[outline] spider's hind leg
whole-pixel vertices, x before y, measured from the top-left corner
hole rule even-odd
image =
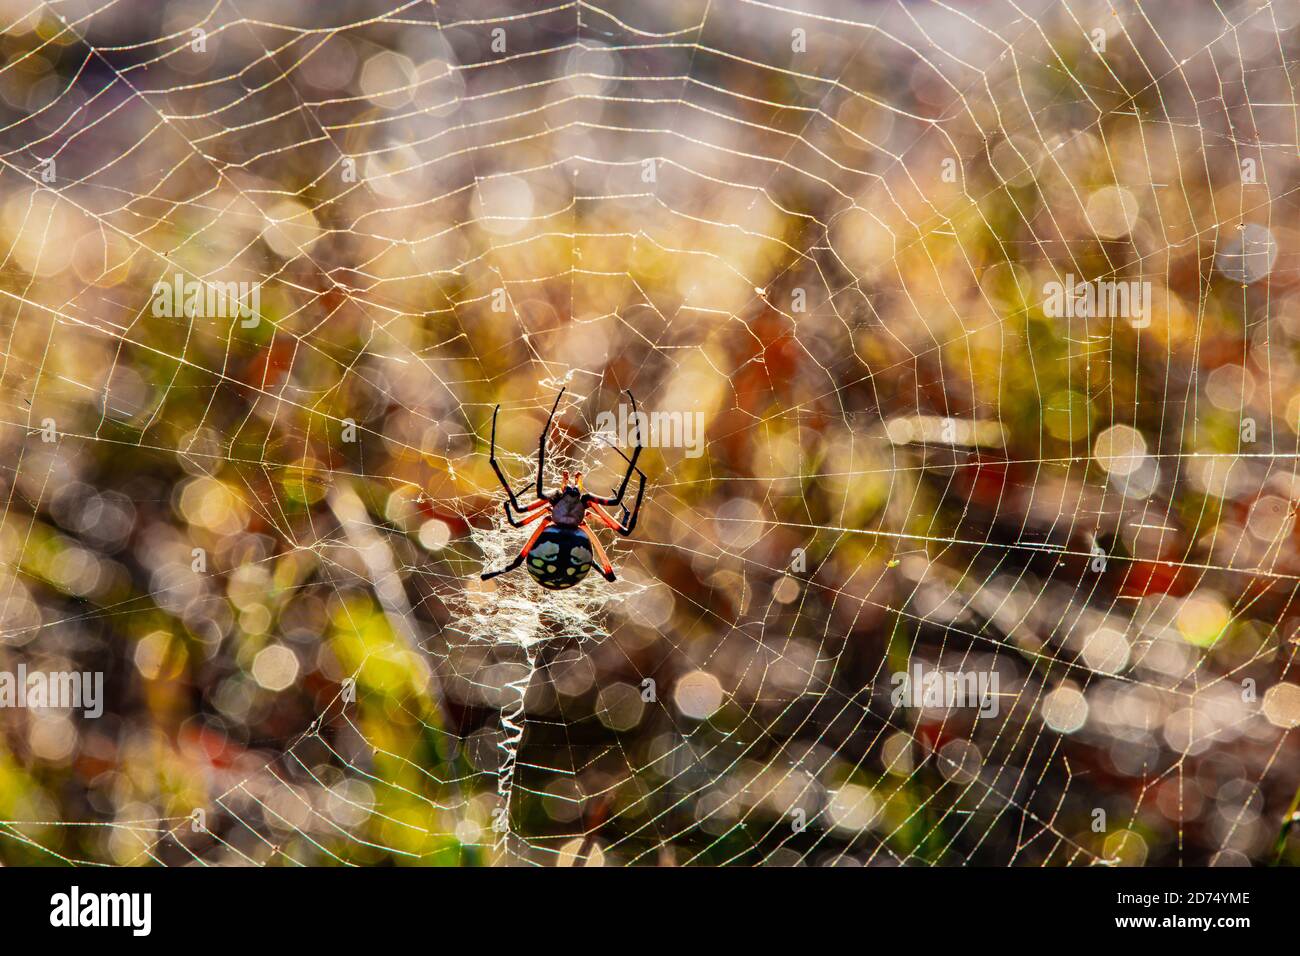
[[[536,530],[522,548],[514,560],[504,568],[494,571],[481,573],[481,580],[487,580],[516,569],[521,566],[540,535],[550,525],[549,512],[538,512],[538,516],[544,516]]]
[[[616,580],[616,576],[612,568],[611,562],[592,529],[584,522],[580,523],[579,528],[586,532],[592,546],[593,551],[598,560],[602,575],[607,581],[612,582]]]

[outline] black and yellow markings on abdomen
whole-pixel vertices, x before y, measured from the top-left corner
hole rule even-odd
[[[547,528],[529,553],[526,565],[529,572],[539,584],[550,590],[563,590],[580,582],[591,569],[592,555],[586,535],[579,530],[563,528]]]

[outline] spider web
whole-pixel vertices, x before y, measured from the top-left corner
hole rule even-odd
[[[0,709],[0,860],[108,864],[1206,864],[1294,860],[1300,682],[1295,673],[1297,387],[1295,6],[1287,3],[893,2],[468,3],[5,2],[0,98],[3,529],[0,545],[0,666],[104,672],[106,714]],[[650,480],[636,534],[608,544],[620,580],[543,593],[522,569],[483,584],[478,573],[511,560],[529,532],[506,527],[486,441],[499,402],[498,453],[516,487],[534,479],[538,431],[563,385],[546,484],[579,469],[601,495],[622,477],[629,440],[602,427],[632,390],[645,412],[704,424],[699,447],[663,426],[640,461]],[[894,676],[916,666],[997,676],[997,713],[894,702]],[[1146,316],[1049,316],[1049,282],[1150,283]],[[251,315],[157,314],[155,282],[257,285]]]

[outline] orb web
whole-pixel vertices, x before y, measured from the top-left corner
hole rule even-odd
[[[114,864],[1128,865],[1294,861],[1300,695],[1295,668],[1296,336],[1297,16],[1288,4],[817,2],[330,3],[5,2],[0,95],[0,316],[4,518],[0,549],[0,667],[104,673],[106,714],[0,709],[0,860]],[[528,537],[505,524],[486,445],[498,403],[498,454],[515,486],[535,479],[537,437],[563,385],[545,484],[581,469],[597,494],[619,482],[630,450],[625,389],[657,427],[641,460],[649,486],[635,535],[606,542],[620,580],[543,593],[523,570],[483,583]],[[974,706],[910,695],[916,669],[991,681]]]

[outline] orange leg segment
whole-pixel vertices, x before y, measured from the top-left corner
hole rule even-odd
[[[481,574],[481,580],[487,580],[518,568],[524,561],[527,554],[532,548],[543,531],[551,524],[548,512],[538,512],[534,517],[526,520],[531,521],[539,517],[543,518],[535,531],[513,561],[508,565],[500,570]]]
[[[550,522],[548,517],[542,516],[546,519],[542,521],[521,550],[521,557],[531,549],[544,530],[549,526]],[[535,520],[530,517],[529,521]]]
[[[593,550],[600,563],[603,576],[611,582],[616,579],[609,559],[602,546],[592,530],[584,521],[578,526],[586,532],[591,542]]]
[[[618,531],[625,530],[621,524],[604,510],[599,504],[592,502],[587,505],[604,525],[612,530]]]
[[[550,512],[542,511],[536,511],[522,520],[518,525],[522,526],[529,524],[548,515]],[[533,511],[536,506],[530,506],[529,511]],[[543,504],[546,502],[539,502],[539,504]]]

